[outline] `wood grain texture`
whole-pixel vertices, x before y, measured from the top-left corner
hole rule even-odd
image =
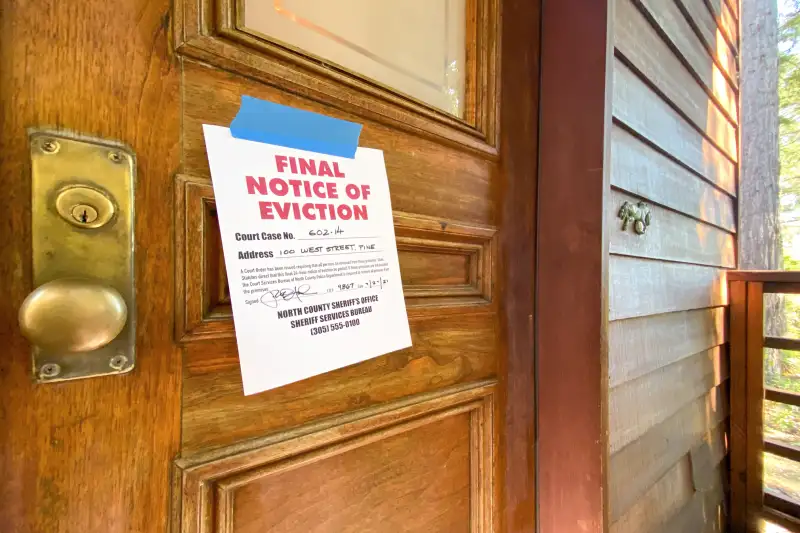
[[[461,287],[469,285],[471,280],[471,273],[472,261],[469,253],[450,253],[433,247],[429,249],[420,246],[403,249],[398,249],[398,253],[402,267],[402,275],[406,283],[411,286],[421,286],[443,288],[455,286]]]
[[[494,382],[484,382],[357,411],[330,421],[320,422],[242,444],[176,461],[173,495],[175,510],[173,531],[184,533],[227,533],[253,531],[376,531],[395,530],[410,531],[455,530],[488,533],[494,530],[493,498],[494,488]]]
[[[627,192],[717,226],[731,232],[737,232],[735,217],[735,198],[713,186],[674,161],[655,150],[624,129],[616,125],[612,129],[610,138],[611,146],[611,185]]]
[[[717,347],[682,360],[610,390],[609,395],[609,425],[610,433],[609,448],[612,455],[641,436],[655,426],[667,419],[693,400],[705,394],[728,378],[728,362],[727,355],[723,349]]]
[[[746,449],[746,495],[748,522],[752,524],[752,519],[763,506],[763,440],[764,354],[763,347],[764,325],[764,303],[762,283],[752,282],[747,284],[746,353]]]
[[[177,52],[217,68],[240,73],[261,82],[321,103],[328,109],[340,109],[364,119],[382,122],[390,128],[416,134],[421,133],[489,154],[496,154],[499,78],[497,74],[499,59],[499,3],[494,0],[475,0],[470,11],[475,13],[465,18],[471,27],[466,28],[467,59],[473,64],[466,65],[466,122],[345,69],[289,48],[245,27],[242,5],[233,0],[181,0],[175,5],[176,21],[174,45]]]
[[[542,3],[542,33],[538,213],[536,330],[538,425],[538,525],[540,533],[602,533],[607,527],[606,477],[607,443],[607,338],[608,301],[607,238],[603,225],[609,182],[607,139],[611,120],[610,101],[605,91],[611,81],[612,39],[609,31],[611,2],[604,0],[562,0]]]
[[[496,228],[399,212],[394,212],[395,233],[406,304],[411,319],[465,311],[470,305],[474,311],[495,312],[491,305],[496,267]],[[234,337],[233,319],[213,190],[208,179],[179,174],[176,178],[175,197],[175,240],[177,281],[176,286],[175,335],[182,343]]]
[[[182,449],[184,454],[231,444],[341,413],[460,383],[488,378],[497,373],[496,330],[493,317],[487,315],[457,315],[438,319],[421,320],[412,327],[412,347],[256,395],[244,396],[234,339],[187,344],[184,356],[186,369],[183,388]]]
[[[737,122],[738,110],[733,104],[737,101],[734,94],[723,95],[719,98],[709,94],[691,70],[687,68],[645,16],[631,0],[615,0],[615,24],[614,28],[615,44],[618,51],[655,86],[702,131],[706,132],[718,145],[735,149],[736,135],[734,128]],[[691,0],[701,4],[703,0]],[[700,7],[707,12],[705,6]]]
[[[630,226],[626,231],[622,231],[622,222],[618,216],[619,209],[627,202],[635,205],[639,199],[616,190],[611,190],[609,198],[610,209],[607,210],[607,222],[610,228],[610,253],[614,254],[732,268],[736,267],[735,246],[735,239],[733,234],[667,209],[652,204],[648,206],[652,217],[652,222],[645,235],[637,235]]]
[[[784,287],[784,291],[787,289],[791,290],[795,286],[800,285],[800,272],[787,270],[737,270],[729,273],[729,277],[730,281],[743,281],[762,282],[766,285],[764,292],[770,292],[765,289],[771,284],[775,287],[779,286]]]
[[[627,512],[611,525],[609,533],[638,533],[659,531],[668,520],[690,502],[694,493],[691,464],[688,456],[684,456],[660,479],[642,495],[640,499]]]
[[[0,461],[0,525],[7,532],[162,532],[166,523],[169,463],[179,447],[180,357],[172,341],[171,323],[173,270],[170,214],[164,204],[171,195],[171,176],[178,166],[179,90],[177,70],[168,53],[169,1],[134,1],[118,4],[90,1],[67,5],[56,2],[6,2],[0,12],[0,115],[3,121],[0,136],[0,180],[6,195],[4,221],[0,229],[0,281],[5,288],[1,310],[3,355],[0,359],[0,447],[3,451]],[[31,289],[30,196],[27,132],[28,127],[48,127],[116,140],[128,145],[136,155],[137,178],[135,235],[137,251],[137,364],[131,374],[48,385],[35,385],[32,380],[30,347],[17,328],[17,309]]]
[[[536,390],[541,379],[548,379],[536,365],[535,324],[535,295],[539,285],[537,274],[537,243],[543,230],[537,226],[539,195],[539,153],[544,150],[540,141],[541,30],[547,23],[541,10],[542,3],[519,0],[502,0],[502,67],[501,71],[500,150],[503,181],[499,188],[502,192],[503,202],[499,224],[499,242],[498,297],[500,301],[500,335],[506,356],[499,361],[500,390],[498,406],[499,446],[498,458],[499,482],[498,528],[502,532],[531,531],[542,525],[539,512],[551,516],[562,511],[562,501],[541,499],[538,476],[542,469],[536,443],[537,419],[547,415],[547,409],[560,409],[556,404],[540,404]],[[570,435],[553,436],[570,443]],[[554,462],[548,468],[558,468]]]
[[[726,318],[725,307],[714,308],[663,314],[610,322],[609,328],[609,384],[611,388],[698,353],[718,346],[726,342]]]
[[[724,153],[704,137],[650,88],[632,71],[618,59],[614,67],[613,98],[613,110],[615,118],[653,144],[669,154],[710,182],[732,195],[736,195],[735,178],[735,153]]]
[[[460,414],[396,435],[392,435],[324,459],[273,473],[223,489],[230,499],[230,533],[253,533],[267,531],[274,533],[319,532],[365,532],[400,531],[417,532],[442,531],[478,531],[483,528],[470,528],[470,418],[468,414]]]
[[[614,320],[679,311],[698,309],[727,305],[727,287],[725,283],[725,272],[716,268],[675,263],[671,263],[619,256],[610,256],[610,284],[609,293],[610,319]]]
[[[664,34],[687,63],[702,80],[706,86],[713,94],[722,95],[730,91],[719,87],[726,84],[735,91],[738,86],[738,82],[735,69],[730,71],[731,64],[720,62],[715,62],[716,58],[709,53],[693,30],[674,0],[667,1],[659,0],[636,0]],[[735,101],[729,103],[735,106]]]
[[[609,470],[610,512],[611,520],[615,521],[620,517],[638,500],[641,495],[659,479],[677,462],[695,446],[715,427],[724,422],[728,414],[728,388],[727,382],[692,401],[666,420],[653,428],[638,439],[611,456]]]
[[[497,198],[491,182],[497,159],[483,155],[465,154],[462,150],[372,121],[318,103],[238,75],[214,69],[185,59],[183,68],[184,88],[183,131],[183,172],[190,175],[210,179],[208,164],[202,132],[202,124],[228,125],[238,111],[242,94],[361,123],[363,127],[359,142],[360,146],[383,150],[394,210],[467,223],[497,225]]]
[[[735,533],[745,532],[747,522],[747,396],[747,282],[735,280],[730,282],[730,317],[729,321],[730,337],[731,388],[730,399],[730,475],[731,525]]]
[[[496,492],[472,496],[496,512],[498,529],[512,531],[533,528],[535,518],[533,292],[538,111],[539,39],[530,31],[540,27],[538,3],[507,1],[503,7],[502,32],[496,23],[500,2],[485,0],[470,2],[468,19],[481,27],[467,32],[476,39],[475,57],[482,55],[473,73],[479,88],[473,97],[475,126],[401,101],[377,87],[351,79],[322,64],[306,64],[292,54],[253,41],[259,37],[238,30],[231,2],[193,1],[177,2],[176,46],[183,58],[183,172],[203,181],[209,178],[201,124],[228,124],[239,108],[239,96],[244,94],[364,124],[359,145],[383,149],[395,210],[427,222],[406,227],[395,219],[412,321],[413,349],[391,354],[260,395],[243,398],[234,342],[229,339],[207,337],[186,345],[182,445],[184,457],[270,435],[309,423],[339,419],[356,411],[496,375],[500,384],[497,406],[498,482]],[[502,70],[492,58],[501,35],[504,40]],[[501,103],[498,98],[500,79],[506,86]],[[504,116],[499,132],[495,114]],[[457,282],[456,270],[469,282]],[[440,260],[444,254],[451,266],[450,270]],[[474,528],[483,522],[472,516]]]

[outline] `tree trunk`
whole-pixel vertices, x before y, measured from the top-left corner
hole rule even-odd
[[[778,17],[776,0],[741,0],[740,97],[740,130],[741,134],[739,196],[739,269],[779,270],[783,265],[779,212],[779,137],[778,58]],[[765,330],[768,335],[784,335],[786,328],[782,299],[776,295],[767,295],[765,302],[766,323]],[[769,353],[768,358],[771,371],[781,373],[779,353]]]

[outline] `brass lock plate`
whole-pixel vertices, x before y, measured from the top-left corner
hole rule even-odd
[[[33,347],[33,376],[37,382],[51,382],[130,372],[135,366],[135,324],[136,312],[134,270],[134,209],[135,157],[131,151],[113,142],[86,138],[58,132],[36,130],[30,132],[30,149],[32,176],[32,213],[31,223],[33,288],[57,279],[82,278],[115,288],[127,303],[127,321],[121,332],[107,345],[89,352],[64,352],[49,348]]]

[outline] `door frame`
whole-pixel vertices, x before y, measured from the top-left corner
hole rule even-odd
[[[610,29],[613,16],[611,0],[542,0],[539,141],[535,338],[537,388],[537,521],[539,533],[600,533],[607,530],[607,408],[608,244],[604,221],[606,199],[609,189],[608,138],[611,122],[610,86],[612,73],[613,45]]]

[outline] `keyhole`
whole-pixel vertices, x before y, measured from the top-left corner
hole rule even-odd
[[[77,204],[72,208],[71,213],[73,220],[77,223],[88,226],[97,220],[98,216],[98,212],[93,206],[86,204]]]

